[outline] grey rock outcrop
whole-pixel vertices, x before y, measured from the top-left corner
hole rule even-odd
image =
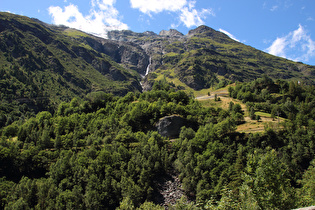
[[[181,127],[185,126],[187,123],[186,119],[176,115],[171,115],[173,116],[167,116],[160,119],[156,126],[159,133],[161,135],[165,137],[173,138],[177,138],[178,137],[180,133]]]
[[[161,36],[166,36],[175,37],[179,37],[184,36],[182,33],[174,29],[169,29],[171,30],[166,31],[168,30],[163,30],[158,34]]]
[[[109,31],[107,35],[108,39],[113,40],[127,42],[132,42],[136,40],[138,39],[136,38],[147,37],[151,37],[151,38],[156,36],[158,35],[151,31],[147,31],[143,33],[138,33],[128,30],[112,30],[114,31]]]
[[[107,36],[110,41],[117,41],[121,44],[125,44],[132,45],[140,47],[147,56],[146,62],[145,64],[149,65],[149,58],[151,58],[150,72],[153,72],[161,66],[163,65],[163,55],[169,52],[164,48],[171,43],[185,38],[183,34],[178,31],[174,29],[170,29],[169,31],[161,31],[159,35],[155,34],[154,32],[148,31],[141,33],[137,33],[130,31],[126,30],[120,31],[116,30],[112,31],[109,31]],[[144,73],[141,73],[141,75],[145,75]],[[143,72],[143,69],[141,71]]]
[[[98,52],[103,53],[109,56],[116,62],[122,64],[126,68],[132,69],[136,71],[140,74],[145,74],[147,66],[149,65],[149,57],[143,48],[137,45],[132,43],[112,40],[107,40],[95,37],[91,38],[92,37],[83,37],[84,41],[95,50]]]

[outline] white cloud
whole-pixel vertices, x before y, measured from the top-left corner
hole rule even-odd
[[[193,26],[197,26],[205,24],[204,23],[203,19],[206,18],[207,13],[208,14],[212,14],[212,10],[207,9],[203,9],[200,11],[195,10],[197,9],[193,9],[189,10],[189,8],[185,7],[181,9],[181,13],[180,18],[181,22],[184,23],[185,26],[189,28]]]
[[[219,31],[227,35],[232,39],[236,41],[240,42],[236,37],[227,31],[223,29],[220,28]]]
[[[272,41],[268,39],[264,39],[263,42],[264,44],[268,44],[272,42]]]
[[[286,10],[293,6],[292,0],[265,0],[263,4],[263,9],[266,9],[272,12],[279,10]]]
[[[159,13],[164,11],[175,12],[179,14],[179,21],[187,27],[189,28],[193,26],[198,26],[204,24],[204,20],[208,14],[209,15],[215,16],[214,12],[210,9],[195,10],[196,1],[192,0],[149,0],[151,1],[145,0],[130,0],[131,6],[132,8],[137,9],[143,13],[148,15],[152,18],[152,13]],[[180,24],[174,24],[173,22],[172,26],[177,26]]]
[[[286,57],[285,54],[285,49],[287,45],[287,42],[286,37],[281,37],[283,38],[277,38],[267,50],[270,54],[282,57]]]
[[[141,12],[149,15],[152,13],[159,13],[163,11],[170,11],[174,12],[179,10],[183,8],[186,4],[187,6],[187,1],[185,0],[130,0],[131,6],[131,7],[135,9],[139,9]]]
[[[272,10],[272,12],[277,10],[279,7],[278,5],[275,5],[273,6],[272,7],[270,10],[271,12]]]
[[[291,40],[290,42],[291,46],[290,46],[291,48],[295,47],[296,44],[304,38],[306,38],[306,34],[302,26],[300,24],[299,27],[297,30],[293,31]],[[291,37],[291,34],[290,35]]]
[[[92,0],[91,3],[92,7],[88,15],[85,16],[81,13],[76,5],[71,4],[63,9],[58,6],[49,6],[48,10],[53,19],[53,23],[59,25],[64,25],[69,27],[78,29],[98,36],[106,38],[107,36],[107,32],[111,30],[121,30],[128,29],[127,25],[119,20],[119,13],[114,6],[116,0]]]
[[[274,55],[298,61],[302,61],[307,62],[311,57],[315,57],[315,43],[311,38],[311,37],[304,28],[300,25],[299,25],[298,29],[295,30],[291,32],[285,36],[279,38],[279,37],[274,41],[270,47],[266,49],[267,52]]]

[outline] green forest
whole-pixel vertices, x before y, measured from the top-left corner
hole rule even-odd
[[[266,76],[251,82],[237,84],[228,86],[229,96],[246,105],[247,110],[243,110],[239,103],[230,103],[228,109],[217,107],[205,107],[191,94],[178,89],[175,85],[164,80],[155,82],[151,91],[140,93],[130,92],[124,96],[117,96],[100,91],[87,94],[84,98],[75,97],[69,102],[61,102],[56,109],[37,112],[22,109],[27,106],[21,102],[11,105],[10,112],[5,111],[6,106],[2,103],[0,117],[0,209],[165,209],[154,201],[156,191],[155,180],[172,172],[177,175],[182,184],[184,196],[173,205],[168,206],[169,209],[290,209],[315,205],[315,120],[315,86],[296,81],[273,80]],[[275,126],[265,125],[264,131],[254,133],[236,132],[237,126],[243,123],[246,115],[253,119],[260,119],[255,115],[258,111],[271,114],[275,121],[279,118],[284,119]],[[187,122],[181,129],[178,136],[171,138],[160,135],[156,128],[158,121],[164,116],[179,116]]]

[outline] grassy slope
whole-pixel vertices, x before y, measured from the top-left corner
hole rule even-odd
[[[253,133],[258,132],[262,132],[264,131],[266,127],[271,127],[275,129],[278,129],[279,125],[278,126],[278,119],[273,119],[269,113],[260,112],[256,112],[255,114],[260,116],[261,120],[259,121],[250,119],[249,114],[246,108],[246,105],[240,101],[236,99],[234,99],[228,96],[228,87],[227,87],[216,90],[215,90],[211,92],[211,96],[205,95],[200,95],[197,98],[202,105],[206,107],[213,107],[225,109],[228,109],[230,101],[231,102],[235,103],[233,104],[239,103],[241,106],[245,114],[244,116],[245,120],[245,123],[238,126],[237,129],[238,132]],[[215,101],[214,99],[214,95],[217,94],[219,98],[220,96],[221,101]],[[279,122],[281,122],[285,120],[286,119],[280,117]]]

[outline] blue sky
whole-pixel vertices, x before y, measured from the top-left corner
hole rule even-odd
[[[174,28],[183,33],[187,34],[189,30],[193,29],[200,25],[206,25],[227,34],[231,37],[243,43],[272,54],[308,64],[315,65],[315,0],[44,0],[32,0],[28,1],[22,0],[1,0],[0,5],[0,10],[36,18],[48,23],[56,24],[60,24],[79,29],[100,36],[105,37],[108,30],[118,29],[119,30],[128,29],[137,32],[151,31],[158,33],[162,30],[166,30]]]

